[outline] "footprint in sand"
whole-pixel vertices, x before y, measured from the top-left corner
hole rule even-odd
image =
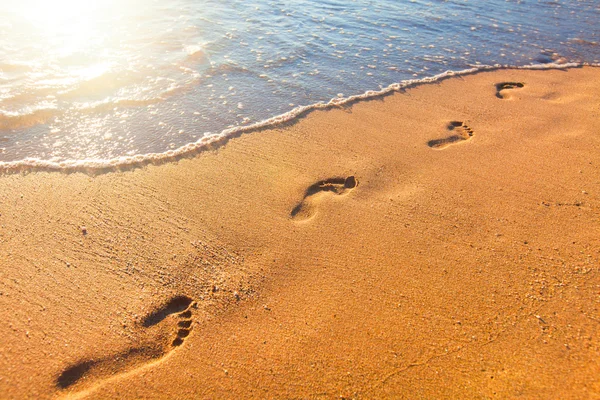
[[[83,360],[67,368],[56,380],[56,385],[60,390],[71,389],[78,389],[135,369],[165,356],[177,347],[182,345],[185,339],[190,333],[192,326],[192,309],[197,305],[192,299],[186,296],[176,296],[162,307],[149,315],[141,322],[141,329],[148,330],[144,333],[153,333],[152,340],[142,341],[141,345],[114,354],[109,357]]]
[[[292,219],[299,221],[302,220],[306,220],[314,216],[316,213],[317,204],[321,201],[323,197],[330,194],[337,195],[346,195],[358,185],[358,182],[354,176],[350,176],[346,178],[333,178],[318,182],[310,186],[306,191],[302,200],[290,213]]]
[[[519,88],[523,88],[525,86],[523,83],[519,82],[500,82],[502,83],[497,83],[495,86],[497,91],[495,96],[501,99],[505,99],[509,97],[502,91],[515,89]]]
[[[473,130],[464,123],[460,121],[453,121],[448,124],[447,129],[454,133],[446,138],[431,140],[427,143],[429,147],[436,149],[442,149],[452,144],[468,140],[472,137],[474,133]]]

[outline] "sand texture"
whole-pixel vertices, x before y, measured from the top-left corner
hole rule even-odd
[[[587,67],[564,70],[500,70],[452,78],[344,107],[312,112],[291,124],[239,136],[220,147],[174,162],[100,174],[33,171],[0,175],[0,398],[108,398],[326,398],[600,398],[600,68]]]

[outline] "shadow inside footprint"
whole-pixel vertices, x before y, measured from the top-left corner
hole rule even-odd
[[[66,389],[78,383],[82,383],[84,377],[86,381],[95,378],[107,377],[128,371],[127,366],[139,366],[141,361],[147,361],[159,358],[162,354],[158,349],[150,347],[141,347],[139,348],[134,348],[107,358],[95,360],[87,360],[76,364],[66,369],[57,379],[56,386],[61,389]]]
[[[437,149],[441,149],[446,147],[452,144],[470,139],[474,134],[473,130],[464,123],[460,121],[451,121],[446,128],[455,133],[445,138],[431,140],[427,143],[429,147]]]
[[[189,335],[193,325],[191,308],[195,306],[194,300],[186,296],[176,296],[162,307],[148,315],[141,323],[141,328],[147,328],[157,325],[172,315],[171,325],[162,330],[167,334],[158,334],[153,340],[149,340],[138,347],[131,348],[104,358],[84,360],[73,365],[64,370],[56,380],[56,386],[61,390],[93,383],[135,369],[151,361],[159,359],[171,352],[174,348],[180,346]]]
[[[506,98],[502,92],[502,91],[507,90],[519,88],[523,88],[525,86],[523,83],[519,82],[502,82],[495,85],[496,89],[496,97],[501,98],[499,99],[504,99]]]
[[[57,386],[62,389],[68,388],[84,376],[86,372],[90,370],[94,364],[94,361],[84,361],[66,369],[57,379]]]
[[[357,186],[358,182],[354,176],[350,176],[346,178],[333,178],[317,182],[309,187],[306,191],[302,201],[291,211],[290,216],[296,220],[303,220],[311,218],[316,212],[316,205],[319,195],[323,193],[332,193],[336,195],[342,195],[346,194]]]
[[[145,327],[149,327],[157,324],[161,322],[165,318],[169,315],[180,312],[184,311],[188,309],[193,300],[186,296],[177,296],[172,299],[163,307],[146,317],[142,324]]]

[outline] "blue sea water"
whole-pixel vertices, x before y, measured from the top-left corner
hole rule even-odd
[[[171,0],[149,1],[133,0],[85,2],[58,0],[52,2],[0,0],[0,162],[39,160],[67,164],[71,160],[104,160],[170,151],[228,129],[247,126],[307,105],[379,89],[403,80],[424,78],[449,71],[496,64],[516,66],[550,63],[600,63],[600,3],[596,0],[544,1],[538,0],[328,0],[324,1],[224,0]]]

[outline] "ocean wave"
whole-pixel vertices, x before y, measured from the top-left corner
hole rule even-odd
[[[141,107],[160,103],[164,101],[166,98],[159,95],[158,97],[152,97],[139,99],[133,98],[110,98],[95,102],[76,103],[72,104],[74,109],[80,112],[107,112],[112,110],[116,107],[130,108]]]
[[[10,130],[22,128],[26,128],[48,122],[49,120],[57,115],[58,111],[55,107],[46,107],[42,108],[38,108],[25,112],[10,112],[0,111],[0,130]],[[2,165],[0,162],[0,169],[2,169]]]
[[[206,74],[211,75],[217,75],[225,73],[237,73],[257,75],[257,74],[247,68],[231,62],[226,62],[224,63],[216,64],[211,66],[206,72]]]
[[[244,134],[278,126],[291,122],[315,110],[331,109],[370,99],[387,95],[420,85],[438,82],[456,76],[463,76],[485,71],[489,71],[505,69],[524,69],[533,70],[566,69],[587,66],[600,67],[600,64],[590,63],[548,63],[521,66],[503,65],[479,65],[472,68],[456,71],[450,70],[427,78],[404,80],[379,90],[369,90],[361,94],[345,97],[334,98],[327,102],[320,102],[305,106],[299,106],[287,112],[250,125],[225,129],[217,134],[210,134],[198,140],[175,149],[159,153],[140,154],[132,156],[125,156],[109,159],[97,159],[54,161],[29,158],[17,161],[0,162],[0,173],[9,173],[36,170],[72,172],[77,171],[92,173],[106,172],[151,164],[160,164],[191,156],[200,152],[218,147],[231,139]]]
[[[194,76],[186,82],[173,82],[165,89],[155,94],[153,94],[147,97],[110,97],[99,101],[93,102],[74,103],[74,108],[78,111],[108,111],[112,110],[116,107],[125,107],[130,108],[141,107],[161,103],[169,98],[187,91],[191,89],[193,86],[198,84],[201,80],[199,76]]]
[[[33,69],[32,66],[26,63],[10,62],[0,62],[0,71],[5,72],[10,72],[14,73],[15,72],[19,72],[19,73],[31,71]]]
[[[119,90],[131,85],[140,84],[144,81],[143,75],[129,71],[107,71],[98,75],[85,79],[83,79],[76,83],[72,84],[66,89],[60,92],[58,96],[61,99],[68,100],[90,97],[107,96]]]

